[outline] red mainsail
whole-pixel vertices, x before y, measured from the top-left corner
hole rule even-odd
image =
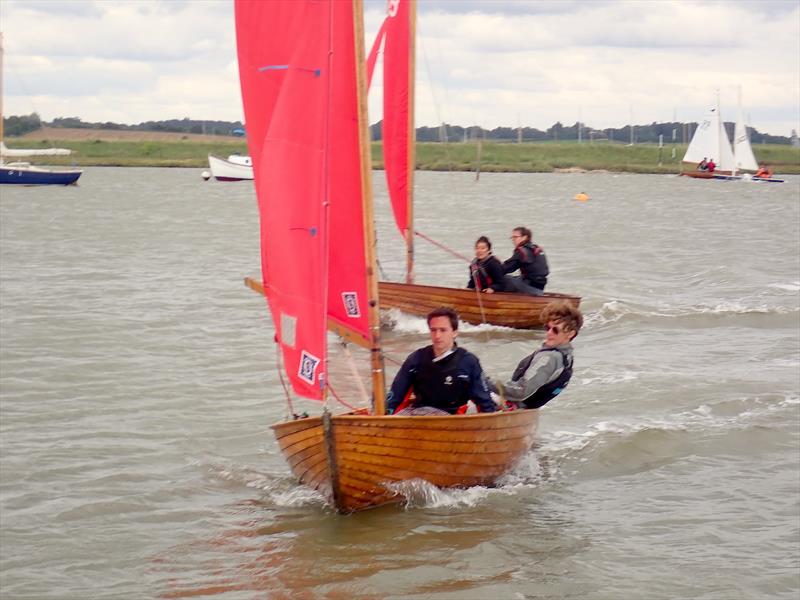
[[[309,398],[322,399],[326,377],[326,330],[332,321],[362,339],[369,339],[360,149],[359,142],[354,9],[352,2],[333,0],[236,0],[235,11],[239,69],[249,151],[252,158],[260,218],[262,273],[265,291],[287,372],[295,392]]]
[[[409,227],[409,207],[413,173],[413,155],[414,57],[414,33],[411,0],[389,0],[387,17],[381,27],[369,56],[368,65],[370,79],[379,46],[383,40],[383,112],[382,131],[384,163],[388,189],[396,224],[404,238]]]

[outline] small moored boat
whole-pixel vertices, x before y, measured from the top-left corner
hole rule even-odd
[[[253,171],[252,162],[249,156],[232,155],[225,159],[209,154],[208,156],[209,166],[212,176],[219,181],[232,181],[253,180]]]

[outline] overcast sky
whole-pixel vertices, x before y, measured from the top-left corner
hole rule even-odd
[[[734,120],[738,89],[741,85],[745,115],[757,130],[783,136],[800,127],[800,0],[719,1],[661,0],[639,1],[421,0],[418,8],[417,125],[435,126],[442,121],[457,125],[550,127],[556,120],[569,125],[579,120],[598,129],[671,120],[698,121],[720,91],[723,118]],[[1,0],[0,23],[5,39],[4,115],[38,113],[44,120],[72,116],[88,121],[137,122],[175,118],[241,120],[232,0]],[[385,12],[385,0],[365,0],[368,49]],[[370,123],[380,119],[380,76],[370,98]]]

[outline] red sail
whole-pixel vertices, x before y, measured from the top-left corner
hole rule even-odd
[[[383,92],[383,118],[382,133],[384,153],[384,162],[389,193],[397,227],[405,238],[408,227],[408,207],[410,194],[409,183],[410,158],[411,130],[413,126],[413,88],[412,57],[413,31],[411,25],[410,0],[392,0],[388,3],[389,11],[382,29],[385,29],[384,39],[383,66],[384,87]]]
[[[361,191],[353,11],[352,3],[333,0],[236,0],[235,7],[239,69],[249,149],[252,158],[261,225],[262,279],[288,376],[296,393],[309,398],[322,398],[327,366],[326,331],[329,317],[367,337],[365,260]]]

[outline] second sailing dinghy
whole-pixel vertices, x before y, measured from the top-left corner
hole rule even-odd
[[[758,171],[758,165],[753,154],[742,111],[740,96],[737,119],[734,132],[734,143],[730,143],[720,112],[719,96],[716,105],[698,125],[682,160],[685,164],[697,165],[703,160],[714,158],[716,168],[714,172],[696,170],[680,172],[682,176],[703,179],[728,180],[742,180],[746,181],[783,183],[783,179],[754,176],[747,171]]]
[[[388,5],[387,15],[380,29],[368,59],[370,76],[376,62],[379,49],[383,46],[383,111],[382,132],[385,172],[395,223],[406,243],[406,277],[404,283],[380,282],[379,289],[383,308],[395,308],[408,313],[423,316],[439,306],[450,306],[457,310],[463,320],[472,324],[488,324],[524,329],[540,328],[543,324],[540,315],[545,306],[554,300],[562,300],[579,307],[580,297],[574,295],[551,293],[538,297],[515,293],[484,294],[469,289],[415,284],[413,276],[414,238],[423,235],[414,231],[413,208],[415,149],[414,121],[416,0],[392,0]]]
[[[351,512],[403,500],[402,483],[418,479],[443,488],[491,484],[531,448],[539,411],[530,410],[454,416],[386,416],[385,411],[383,356],[381,348],[367,120],[363,36],[363,9],[361,0],[236,0],[235,7],[240,78],[260,216],[263,286],[275,328],[275,337],[293,393],[324,403],[321,416],[290,419],[272,426],[280,447],[294,474],[304,483],[326,494],[339,512]],[[332,390],[328,372],[327,331],[330,327],[370,351],[372,410],[363,413],[333,414],[329,407]]]

